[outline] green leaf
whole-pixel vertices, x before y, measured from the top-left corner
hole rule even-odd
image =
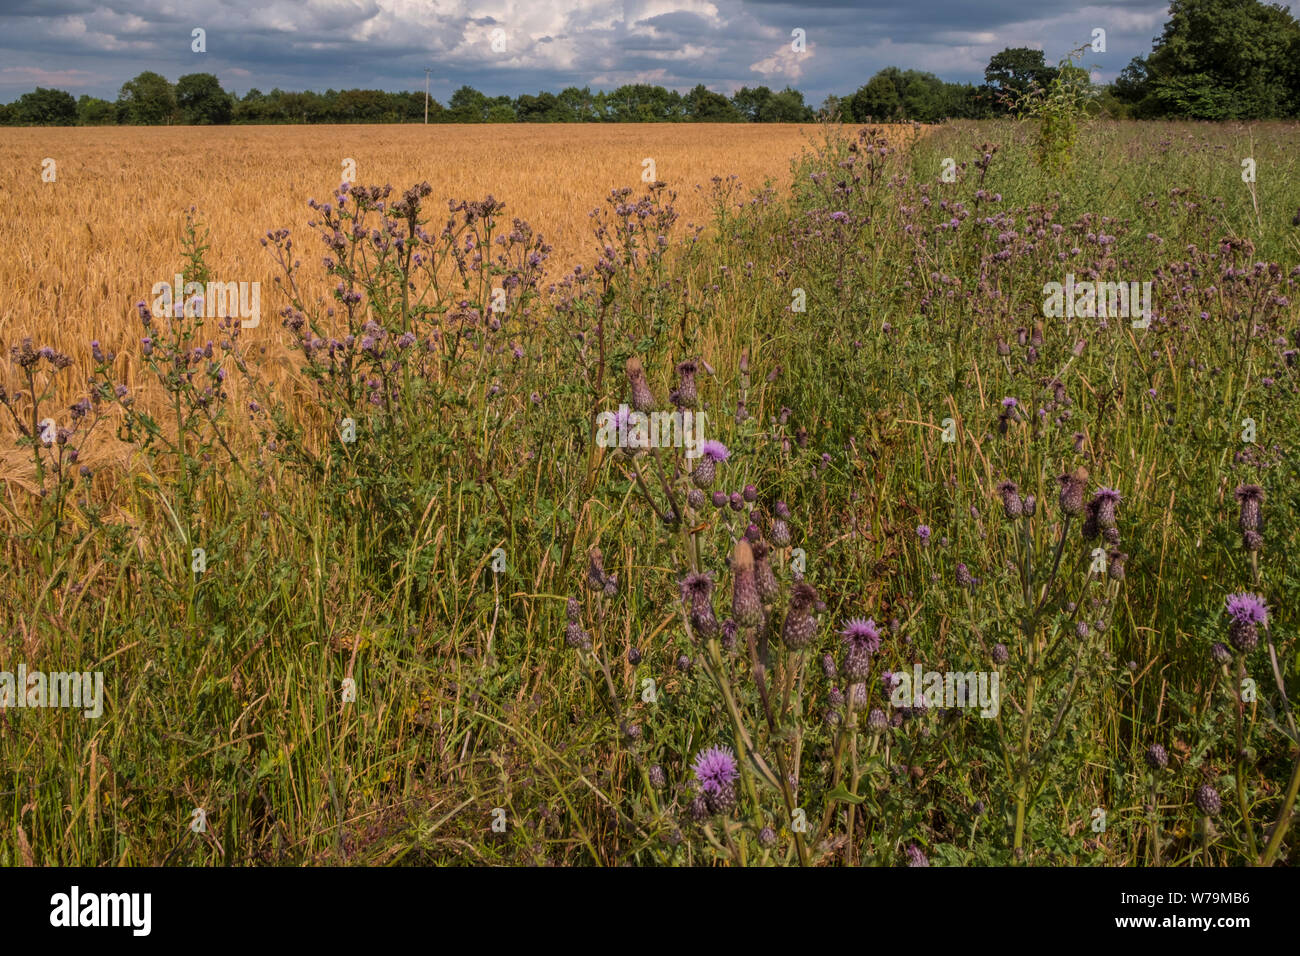
[[[840,783],[837,787],[827,793],[826,796],[828,800],[848,803],[854,805],[860,804],[865,800],[865,796],[852,794],[844,783]]]

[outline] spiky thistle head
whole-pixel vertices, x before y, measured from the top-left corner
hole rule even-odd
[[[735,782],[738,776],[738,766],[733,750],[724,746],[715,746],[702,751],[696,756],[693,766],[698,791],[696,799],[702,799],[708,815],[724,813],[734,808],[736,801]]]
[[[1195,790],[1194,801],[1198,809],[1207,816],[1217,816],[1221,809],[1221,799],[1216,789],[1208,784],[1202,784]]]
[[[1121,500],[1121,495],[1117,490],[1103,486],[1095,492],[1092,500],[1096,503],[1096,514],[1098,526],[1103,529],[1116,528],[1116,506]]]
[[[736,542],[733,552],[731,567],[733,578],[733,617],[740,626],[747,627],[758,626],[763,620],[763,609],[755,578],[753,553],[750,543],[743,538]]]
[[[853,682],[865,681],[870,673],[871,657],[879,648],[881,643],[881,633],[873,619],[852,618],[846,622],[845,627],[839,632],[843,638],[845,648],[844,657],[844,671],[847,679]]]
[[[694,361],[687,360],[678,364],[676,368],[679,378],[679,383],[675,393],[677,403],[682,407],[694,408],[698,400],[698,394],[695,378],[698,368]]]
[[[996,489],[1002,500],[1004,515],[1010,519],[1019,518],[1023,513],[1023,503],[1020,496],[1017,483],[1008,479],[1001,482]]]
[[[1257,484],[1243,484],[1235,490],[1235,496],[1240,508],[1239,523],[1243,534],[1250,532],[1258,532],[1260,525],[1260,516],[1261,506],[1265,499],[1264,490]]]
[[[816,622],[812,612],[817,600],[816,588],[806,582],[800,582],[793,587],[782,632],[782,638],[787,647],[796,650],[804,648],[810,643],[816,632]]]
[[[1226,608],[1231,619],[1229,637],[1234,648],[1240,652],[1247,653],[1255,648],[1258,642],[1258,628],[1268,622],[1268,610],[1263,598],[1251,593],[1238,593],[1227,596]]]
[[[1069,516],[1077,516],[1082,514],[1084,510],[1084,490],[1089,474],[1086,468],[1080,466],[1073,471],[1062,474],[1058,478],[1061,487],[1059,502],[1063,513]]]
[[[640,359],[634,355],[628,358],[625,366],[631,388],[633,408],[641,412],[649,412],[655,408],[655,400],[648,383],[644,369]]]
[[[761,600],[766,603],[772,602],[779,593],[779,585],[769,561],[770,546],[761,539],[752,541],[751,546],[755,564],[755,581]]]
[[[718,625],[712,603],[712,598],[715,586],[712,573],[692,572],[683,579],[680,585],[682,600],[688,610],[692,627],[703,638],[707,639],[717,633]]]

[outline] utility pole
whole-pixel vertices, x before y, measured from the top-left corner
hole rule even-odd
[[[426,76],[426,96],[425,107],[424,124],[427,125],[428,119],[429,91],[429,75],[431,71],[429,68],[425,68]]]

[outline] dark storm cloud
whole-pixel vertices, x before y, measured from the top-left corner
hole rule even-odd
[[[1147,53],[1165,21],[1167,4],[1158,0],[1111,0],[1092,4],[1050,0],[820,0],[811,4],[744,0],[555,0],[549,4],[460,0],[138,0],[13,0],[0,4],[0,102],[40,85],[113,98],[123,82],[147,68],[174,79],[187,72],[214,72],[229,90],[370,87],[419,90],[429,67],[442,99],[465,82],[492,94],[530,92],[574,84],[608,88],[625,82],[650,82],[684,90],[700,82],[727,94],[742,85],[795,86],[817,104],[827,93],[850,93],[887,65],[926,70],[951,80],[979,82],[990,55],[1007,46],[1041,47],[1051,63],[1090,39],[1095,27],[1107,30],[1107,52],[1086,54],[1081,62],[1109,80],[1134,56]],[[791,30],[805,30],[808,50],[800,56],[791,50]],[[191,52],[191,30],[206,29],[207,53]],[[493,31],[504,31],[505,51],[492,49]]]

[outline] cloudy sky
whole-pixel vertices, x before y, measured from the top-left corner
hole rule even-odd
[[[228,91],[343,88],[423,89],[425,68],[431,68],[431,93],[442,101],[464,83],[494,95],[556,90],[571,85],[610,89],[625,83],[655,83],[684,92],[699,82],[727,95],[743,85],[794,86],[815,106],[829,93],[851,93],[884,65],[922,69],[953,81],[980,81],[990,55],[1010,45],[1043,48],[1050,63],[1091,39],[1094,28],[1106,30],[1106,53],[1089,53],[1082,63],[1109,81],[1136,55],[1147,53],[1166,19],[1167,1],[1131,0],[1079,4],[1078,0],[815,0],[809,3],[731,0],[355,0],[0,0],[0,101],[7,102],[39,85],[114,99],[122,83],[147,68],[171,79],[190,72],[214,72]],[[192,30],[205,30],[206,53],[192,52]],[[805,52],[792,51],[792,30],[806,33]]]

